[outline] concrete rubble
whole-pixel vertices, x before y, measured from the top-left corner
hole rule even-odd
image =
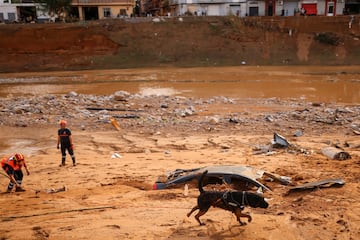
[[[201,131],[224,130],[234,128],[241,128],[244,132],[252,130],[246,127],[250,125],[256,128],[264,128],[264,133],[271,134],[267,129],[271,127],[280,129],[282,134],[293,135],[294,131],[301,129],[301,135],[306,135],[306,131],[318,132],[319,134],[331,131],[332,127],[348,129],[349,133],[354,134],[358,131],[360,119],[360,106],[345,106],[333,104],[316,104],[299,101],[280,101],[276,98],[268,99],[246,99],[253,102],[254,106],[266,106],[274,103],[283,105],[285,110],[268,113],[245,111],[237,111],[237,99],[232,99],[225,97],[214,97],[207,99],[197,99],[174,96],[145,96],[138,94],[131,94],[124,91],[117,91],[112,95],[93,95],[70,92],[66,94],[47,94],[40,96],[9,96],[0,100],[0,125],[26,127],[34,125],[55,124],[62,118],[70,119],[74,125],[79,125],[83,130],[87,128],[99,128],[106,127],[110,122],[110,117],[122,118],[119,123],[123,128],[136,130],[143,127],[153,126],[157,129],[172,127],[177,127],[184,130],[189,129]],[[208,109],[218,104],[225,104],[234,110],[230,111],[223,111],[219,109],[217,113],[211,115],[207,114]],[[284,126],[290,131],[285,132]]]

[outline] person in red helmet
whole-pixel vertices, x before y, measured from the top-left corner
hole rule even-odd
[[[2,158],[1,163],[1,165],[4,170],[7,174],[10,180],[9,184],[8,185],[7,192],[10,193],[15,185],[16,187],[16,192],[20,192],[25,191],[21,186],[23,178],[22,166],[24,166],[28,175],[30,175],[30,173],[28,169],[25,161],[25,157],[20,153],[16,153],[12,155],[7,157]]]
[[[61,150],[62,158],[60,166],[64,166],[65,164],[66,156],[66,152],[67,150],[72,159],[73,165],[74,166],[76,166],[76,159],[75,159],[73,143],[70,129],[69,129],[66,127],[67,123],[65,120],[61,120],[60,123],[60,128],[58,131],[58,135],[57,148],[59,149],[61,145]]]

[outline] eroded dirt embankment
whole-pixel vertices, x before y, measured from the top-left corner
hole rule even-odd
[[[0,72],[44,71],[49,70],[71,70],[171,66],[219,66],[249,64],[254,65],[344,65],[360,63],[360,24],[354,24],[360,20],[356,17],[350,28],[348,15],[338,17],[305,17],[281,18],[277,17],[245,18],[224,17],[184,18],[166,18],[156,23],[148,19],[111,20],[68,24],[48,24],[4,25],[0,26],[0,52],[2,56],[0,60]]]

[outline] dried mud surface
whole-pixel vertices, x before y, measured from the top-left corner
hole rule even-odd
[[[1,174],[0,213],[0,239],[149,239],[246,239],[250,240],[269,239],[321,239],[354,240],[360,238],[359,218],[360,178],[360,139],[354,130],[360,127],[360,107],[356,104],[346,104],[308,102],[302,99],[278,99],[232,98],[216,95],[205,98],[174,96],[145,96],[121,93],[109,95],[72,94],[9,95],[0,100],[0,151],[3,156],[21,150],[26,156],[31,175],[23,177],[26,192],[4,194],[8,180]],[[186,215],[195,204],[199,191],[191,184],[187,196],[183,187],[156,191],[151,188],[157,177],[177,168],[187,169],[210,165],[248,165],[291,178],[294,185],[326,179],[341,178],[346,182],[344,186],[309,190],[287,194],[290,186],[264,181],[273,191],[264,193],[270,205],[268,209],[244,209],[253,216],[253,221],[244,226],[239,226],[234,216],[229,212],[213,208],[201,219],[207,224],[200,227],[195,219]],[[59,167],[60,154],[56,147],[57,122],[61,118],[66,118],[72,131],[78,165],[73,167],[68,156],[66,167]],[[294,149],[274,149],[275,152],[258,154],[254,149],[270,144],[274,131],[280,134],[297,147]],[[341,161],[328,159],[320,150],[328,146],[341,147],[351,155],[351,159]],[[110,124],[110,116],[115,116],[120,125],[120,132]],[[89,110],[88,107],[117,108],[117,111],[103,110]],[[303,132],[302,136],[294,137],[296,131]],[[117,152],[122,158],[111,158]],[[55,192],[66,186],[66,191]]]
[[[354,240],[360,238],[360,203],[359,169],[360,142],[357,133],[360,125],[358,101],[348,104],[306,101],[302,98],[236,98],[207,93],[206,97],[192,96],[142,96],[135,93],[115,96],[114,91],[106,95],[78,93],[50,94],[29,84],[29,72],[40,71],[52,81],[49,71],[108,69],[163,66],[171,67],[258,65],[354,65],[328,76],[325,81],[352,81],[348,91],[356,94],[358,77],[360,25],[354,24],[350,30],[347,17],[325,18],[254,18],[243,20],[228,18],[186,18],[182,23],[175,18],[155,23],[112,21],[102,21],[87,23],[45,25],[2,25],[0,33],[0,73],[19,73],[15,83],[23,86],[0,99],[0,154],[4,156],[19,150],[25,154],[32,175],[23,177],[26,192],[6,194],[7,178],[1,174],[0,213],[0,239],[244,239],[252,240],[267,239],[305,240],[310,239]],[[288,194],[289,187],[273,182],[263,182],[273,190],[264,193],[270,205],[268,209],[244,209],[253,216],[253,221],[245,226],[239,226],[234,216],[229,212],[213,208],[201,219],[207,224],[200,227],[194,218],[185,216],[195,204],[199,192],[192,184],[186,196],[183,187],[156,191],[151,188],[157,177],[177,168],[186,169],[211,165],[248,165],[289,177],[295,185],[331,178],[342,178],[345,182],[344,186],[310,190]],[[78,166],[72,167],[68,158],[66,167],[59,167],[61,153],[55,148],[59,118],[66,118],[73,133]],[[277,149],[273,152],[260,154],[253,150],[269,145],[275,131],[295,145],[296,149]],[[341,147],[351,155],[351,159],[341,161],[328,159],[320,150],[329,146]],[[184,80],[212,81],[215,75],[201,69],[195,72],[189,70]],[[256,80],[257,75],[235,74],[227,69],[222,69],[227,75],[220,79],[236,79],[244,76]],[[289,75],[287,70],[278,70],[276,76],[297,81],[297,75]],[[139,69],[126,70],[126,79],[137,81]],[[77,85],[73,72],[63,76],[63,83]],[[120,125],[119,132],[110,123],[110,116],[116,117]],[[86,81],[93,81],[92,74],[83,71]],[[88,110],[91,106],[118,110]],[[12,89],[12,82],[0,82],[8,89]],[[149,76],[161,76],[157,68]],[[318,79],[315,74],[307,78],[314,82]],[[294,133],[301,131],[302,135],[295,138]],[[117,152],[122,158],[111,158]],[[266,74],[261,77],[270,78],[274,75]],[[25,86],[28,92],[21,94]]]

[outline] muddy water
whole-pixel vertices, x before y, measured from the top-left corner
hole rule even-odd
[[[204,98],[214,96],[221,96],[241,98],[269,98],[276,97],[282,99],[296,98],[314,102],[332,102],[358,104],[360,100],[360,66],[332,67],[245,67],[193,68],[139,69],[63,72],[0,74],[0,96],[5,97],[10,94],[14,96],[19,94],[24,95],[59,94],[73,92],[88,94],[108,95],[120,90],[124,90],[133,94],[137,93],[145,95],[178,95],[188,97],[199,97]]]

